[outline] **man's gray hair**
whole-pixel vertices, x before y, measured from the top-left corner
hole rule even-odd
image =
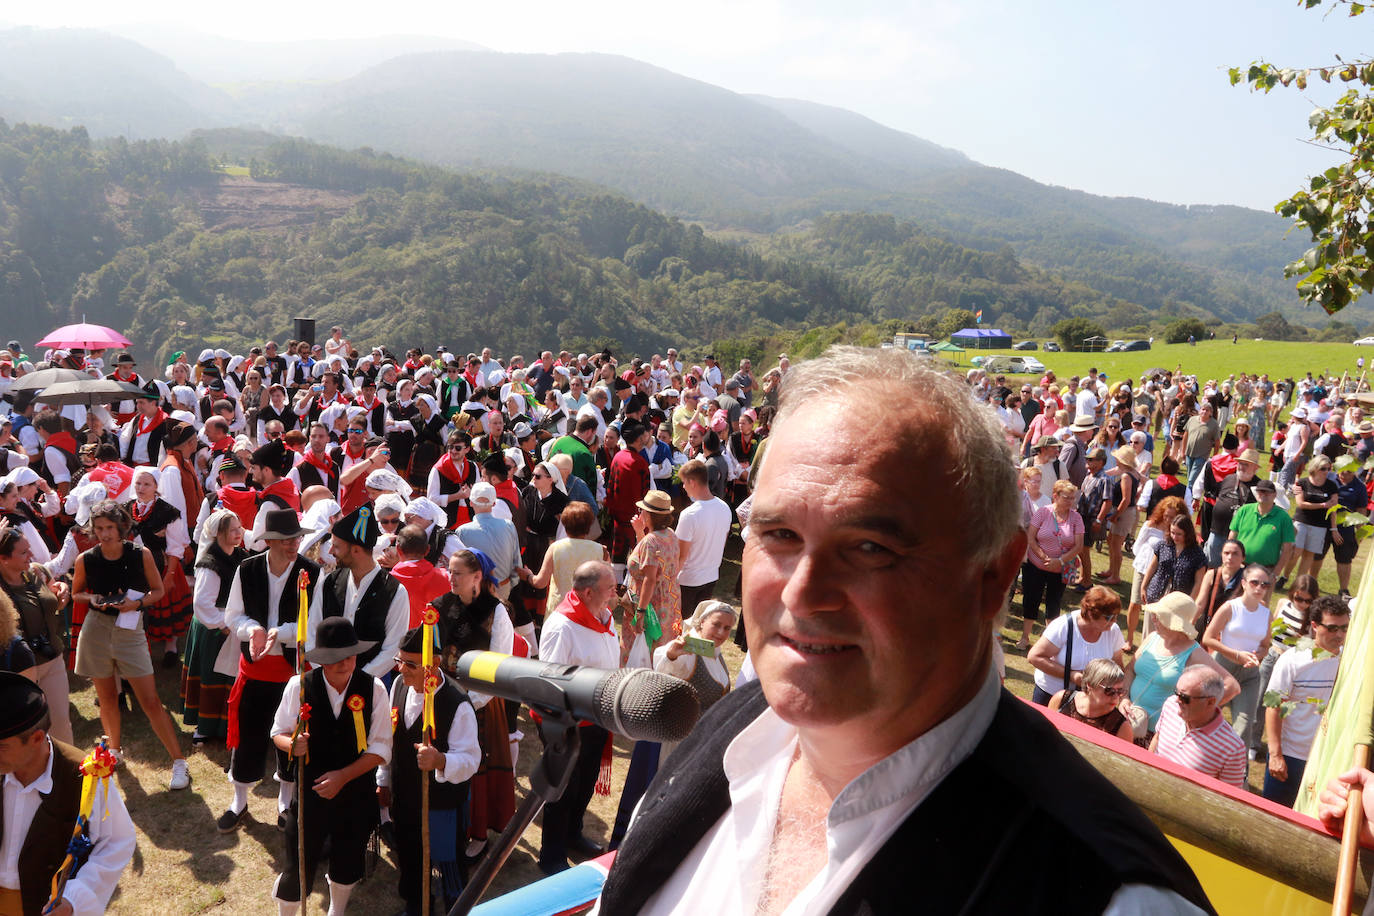
[[[610,564],[597,560],[592,560],[579,565],[574,572],[572,580],[572,591],[585,592],[598,586],[604,577],[614,578],[614,571]]]
[[[894,419],[919,434],[940,437],[953,465],[948,470],[963,497],[964,514],[955,528],[962,529],[966,547],[972,560],[985,565],[998,555],[1019,531],[1021,509],[1014,461],[1000,425],[992,411],[975,401],[968,386],[956,377],[931,365],[929,360],[904,351],[833,346],[820,357],[794,366],[783,379],[775,427],[803,406],[819,399],[838,397],[848,388],[883,384],[903,390],[892,403]]]
[[[1187,666],[1179,678],[1178,682],[1181,686],[1185,678],[1189,679],[1194,687],[1203,695],[1219,700],[1225,692],[1225,683],[1223,675],[1210,666],[1201,664]]]

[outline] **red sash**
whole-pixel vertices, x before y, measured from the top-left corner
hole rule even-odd
[[[469,461],[464,457],[461,465],[455,464],[450,453],[446,452],[435,465],[435,469],[443,476],[451,482],[462,485],[466,480]]]

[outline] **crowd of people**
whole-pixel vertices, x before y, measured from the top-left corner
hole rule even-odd
[[[1202,380],[1178,370],[1113,381],[1094,369],[1061,385],[1052,371],[1012,389],[1004,377],[973,370],[966,379],[978,399],[990,403],[1010,445],[1021,450],[1022,521],[1030,544],[1021,572],[1022,648],[1035,670],[1034,700],[1240,788],[1245,785],[1249,760],[1266,761],[1263,796],[1291,807],[1328,696],[1349,621],[1351,568],[1374,481],[1364,464],[1374,453],[1374,427],[1355,396],[1367,390],[1356,377],[1271,380],[1264,374]],[[1337,588],[1322,595],[1317,579],[1328,555],[1334,555]],[[1060,617],[1065,594],[1081,592],[1080,608]],[[1106,552],[1106,573],[1093,574],[1094,555]],[[1037,642],[1030,644],[1033,625],[1043,617],[1047,623]],[[1122,590],[1128,587],[1125,628],[1120,625]],[[1128,551],[1130,580],[1121,575]]]
[[[972,743],[931,745],[958,765],[987,734],[997,701],[998,627],[1020,594],[1022,649],[1035,669],[1034,701],[1239,786],[1249,757],[1269,760],[1265,795],[1291,804],[1345,632],[1357,514],[1369,504],[1361,464],[1374,450],[1374,428],[1336,385],[1309,378],[1289,385],[1250,375],[1205,384],[1178,371],[1114,383],[1095,370],[1062,386],[1052,374],[1014,388],[975,369],[961,382],[906,355],[843,350],[793,369],[785,357],[759,377],[747,359],[730,375],[709,355],[693,366],[672,349],[646,359],[545,351],[533,362],[481,352],[359,350],[335,327],[326,341],[174,354],[145,375],[129,353],[54,351],[30,360],[16,341],[0,357],[0,472],[0,667],[27,677],[44,708],[42,724],[8,732],[29,743],[37,730],[65,755],[72,739],[69,672],[92,681],[111,754],[120,761],[126,697],[137,700],[169,758],[169,789],[189,788],[188,751],[223,742],[234,796],[215,824],[225,834],[242,826],[253,786],[274,779],[285,868],[267,895],[288,915],[325,866],[331,914],[343,914],[374,830],[395,848],[405,913],[418,913],[429,884],[420,873],[418,786],[428,780],[434,894],[451,904],[494,832],[512,818],[522,719],[515,703],[464,688],[450,676],[461,652],[486,649],[565,664],[651,667],[691,682],[703,706],[746,717],[675,746],[635,742],[610,845],[656,880],[632,889],[613,870],[602,912],[671,911],[669,892],[705,906],[721,889],[702,885],[697,868],[767,877],[740,889],[760,912],[778,911],[799,892],[832,903],[852,874],[816,865],[807,785],[837,796],[852,759],[781,755],[807,728],[883,757],[945,720],[928,678],[940,676]],[[752,748],[738,763],[780,776],[805,763],[796,835],[753,850],[719,849],[716,834],[679,837],[676,858],[652,852],[682,827],[651,789],[660,768],[706,780],[736,734]],[[593,794],[609,792],[610,734],[586,724],[569,790],[544,810],[539,868],[548,875],[604,851],[582,825]],[[52,366],[126,381],[141,393],[103,407],[48,406],[23,377]],[[1176,862],[1149,840],[1145,878],[1100,888],[1108,899],[1169,892],[1169,912],[1206,912]],[[422,622],[434,608],[441,665],[433,739],[423,742]],[[744,541],[743,613],[715,593],[734,524]],[[89,896],[73,912],[101,912],[120,869],[83,871]],[[155,689],[158,668],[180,673],[179,707],[169,714]],[[1321,596],[1316,580],[1328,550],[1335,553],[1340,593]],[[734,683],[721,651],[731,636],[750,653]],[[0,890],[32,895],[34,877],[0,872]],[[979,609],[965,622],[935,610],[959,597]],[[894,426],[880,407],[899,394],[914,410]],[[899,830],[903,843],[867,855],[907,852],[925,842]],[[1273,482],[1257,473],[1268,431]],[[1034,725],[1015,715],[998,743]],[[762,714],[757,695],[759,680],[779,721]],[[881,599],[893,605],[829,623]],[[939,631],[910,626],[908,607]],[[904,820],[884,813],[884,838]],[[796,867],[775,862],[780,841]],[[1080,606],[1060,616],[1068,592]]]
[[[720,648],[734,631],[739,612],[713,597],[731,527],[764,439],[786,363],[757,380],[747,359],[727,375],[711,356],[685,367],[676,352],[620,362],[609,353],[494,359],[491,353],[358,352],[336,328],[323,344],[267,342],[240,356],[209,349],[141,374],[132,354],[57,350],[30,361],[17,341],[0,354],[0,511],[0,636],[7,644],[0,667],[25,675],[41,691],[54,748],[73,741],[69,677],[91,680],[112,759],[124,758],[121,715],[135,698],[169,758],[169,789],[190,787],[187,754],[204,745],[226,745],[232,800],[215,822],[220,833],[241,828],[253,786],[274,779],[285,869],[268,893],[289,914],[325,867],[331,913],[343,914],[375,830],[396,850],[405,912],[421,910],[418,784],[430,780],[431,857],[440,879],[434,892],[451,904],[488,842],[513,816],[521,718],[516,704],[461,687],[446,674],[436,692],[433,740],[419,741],[424,679],[419,642],[427,607],[436,610],[440,667],[451,673],[461,652],[487,649],[570,664],[655,667],[692,682],[706,707],[732,687]],[[549,875],[605,850],[583,833],[582,820],[594,791],[605,791],[610,737],[587,728],[573,788],[544,812],[540,867]],[[80,407],[48,405],[24,377],[51,367],[127,382],[128,401]],[[623,825],[669,749],[640,741],[621,804]],[[179,708],[165,709],[157,692],[158,669],[180,673]],[[89,870],[93,899],[108,900],[119,870]]]

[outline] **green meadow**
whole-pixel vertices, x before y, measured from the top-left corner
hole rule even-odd
[[[1085,374],[1090,367],[1096,367],[1113,379],[1128,377],[1137,380],[1147,369],[1158,368],[1173,370],[1177,368],[1202,380],[1221,379],[1243,372],[1268,373],[1271,379],[1298,378],[1310,371],[1315,375],[1322,372],[1338,376],[1345,371],[1357,374],[1356,361],[1363,354],[1367,365],[1374,362],[1374,347],[1358,347],[1348,343],[1329,343],[1241,340],[1234,345],[1228,336],[1226,340],[1202,341],[1194,345],[1156,342],[1152,350],[1118,353],[1019,351],[1008,349],[966,351],[949,355],[957,358],[955,365],[966,368],[973,366],[971,357],[993,355],[1034,356],[1061,378]]]

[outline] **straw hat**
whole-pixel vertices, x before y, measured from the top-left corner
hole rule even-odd
[[[1182,632],[1191,639],[1196,639],[1197,633],[1192,621],[1197,612],[1197,606],[1188,594],[1182,592],[1174,591],[1165,594],[1158,602],[1146,605],[1142,608],[1146,613],[1154,615],[1159,625]]]
[[[657,514],[671,514],[673,510],[671,498],[667,492],[660,490],[650,490],[645,494],[644,498],[636,503],[638,507],[646,511]]]

